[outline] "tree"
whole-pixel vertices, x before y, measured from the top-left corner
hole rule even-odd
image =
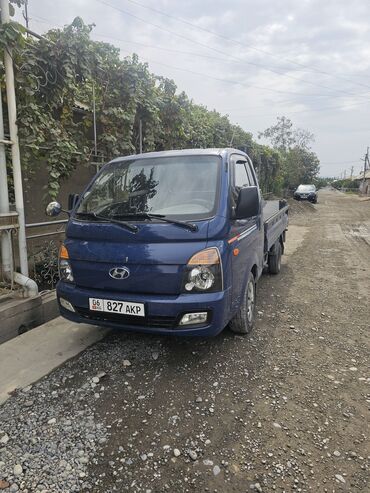
[[[270,141],[274,149],[280,153],[281,159],[281,181],[284,188],[294,188],[301,183],[312,183],[319,172],[320,166],[320,162],[317,156],[311,149],[311,145],[314,141],[314,135],[308,130],[299,128],[295,129],[291,120],[283,116],[278,118],[276,124],[259,133],[259,138],[264,138]]]
[[[274,148],[280,151],[285,152],[295,144],[295,139],[294,132],[292,128],[293,124],[290,119],[289,119],[284,116],[280,117],[277,117],[278,122],[257,135],[260,138],[264,138],[269,141],[270,141],[273,147]]]

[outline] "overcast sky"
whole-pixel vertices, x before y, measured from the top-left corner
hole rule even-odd
[[[227,0],[65,0],[61,2],[42,0],[29,0],[30,28],[41,33],[51,28],[69,23],[79,15],[86,23],[96,23],[92,36],[96,39],[109,42],[121,48],[123,58],[135,51],[154,73],[175,79],[179,91],[183,90],[196,102],[229,115],[232,122],[239,124],[257,138],[257,134],[275,122],[278,115],[288,116],[297,127],[307,128],[315,134],[316,141],[313,147],[321,161],[321,176],[336,176],[345,170],[349,176],[352,164],[356,175],[361,168],[363,156],[370,141],[369,99],[370,95],[370,2],[366,0]]]

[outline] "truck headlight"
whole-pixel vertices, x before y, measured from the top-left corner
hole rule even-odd
[[[59,252],[59,264],[58,262],[59,270],[59,275],[60,279],[64,281],[73,283],[74,282],[74,278],[67,248],[63,245],[62,245]]]
[[[185,270],[183,286],[183,292],[207,292],[220,291],[223,289],[222,268],[220,256],[218,249],[213,247],[201,251],[197,253],[189,260]]]

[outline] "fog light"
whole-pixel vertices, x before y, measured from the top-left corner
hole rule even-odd
[[[208,313],[206,312],[200,312],[198,313],[190,313],[184,314],[182,318],[179,325],[185,325],[198,324],[205,323],[207,320]]]
[[[59,300],[60,303],[62,307],[70,311],[75,312],[75,310],[73,306],[70,302],[65,299],[60,297]]]

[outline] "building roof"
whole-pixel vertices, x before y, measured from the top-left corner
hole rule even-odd
[[[360,173],[360,174],[354,177],[353,176],[353,180],[362,180],[364,179],[364,175],[363,171],[361,172]],[[365,179],[370,179],[370,169],[365,172]]]

